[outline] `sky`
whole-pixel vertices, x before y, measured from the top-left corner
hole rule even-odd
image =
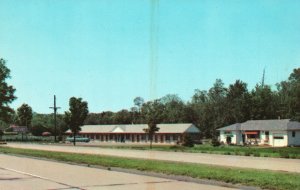
[[[293,69],[300,67],[300,0],[254,0],[250,1],[234,0],[221,1],[215,0],[115,0],[0,0],[0,57],[7,61],[6,65],[11,71],[11,77],[7,82],[16,88],[17,99],[11,105],[14,109],[25,103],[29,104],[36,113],[50,113],[53,102],[53,95],[57,95],[57,105],[61,107],[59,114],[67,110],[70,96],[81,97],[88,102],[90,112],[116,111],[133,107],[133,99],[138,96],[143,97],[146,101],[161,97],[167,94],[176,94],[185,101],[190,101],[195,89],[208,90],[219,77],[227,87],[238,79],[248,83],[249,91],[260,82],[265,68],[265,83],[273,86],[280,81],[286,80]]]

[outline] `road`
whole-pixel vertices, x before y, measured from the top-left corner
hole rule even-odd
[[[253,157],[226,155],[207,154],[199,153],[168,152],[158,151],[132,150],[114,149],[94,147],[66,146],[52,145],[32,144],[10,143],[6,146],[11,147],[29,149],[45,150],[76,153],[94,154],[103,155],[107,155],[125,157],[135,158],[150,159],[161,160],[174,161],[196,163],[224,166],[246,168],[263,169],[279,171],[294,172],[300,173],[300,159],[291,159],[275,158]]]
[[[73,190],[77,189],[84,190],[94,190],[98,189],[105,190],[164,190],[168,189],[181,190],[185,189],[188,190],[234,190],[230,188],[211,185],[185,182],[161,178],[132,174],[88,167],[61,163],[50,161],[0,154],[0,190],[10,190],[14,189],[23,190]]]

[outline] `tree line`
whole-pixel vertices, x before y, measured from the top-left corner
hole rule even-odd
[[[248,84],[238,79],[232,84],[225,86],[221,79],[217,79],[213,85],[209,90],[204,90],[196,89],[190,101],[184,102],[177,94],[169,94],[161,98],[151,101],[145,102],[143,98],[137,97],[133,100],[134,106],[129,110],[125,109],[115,112],[90,113],[85,120],[84,124],[124,124],[147,123],[147,114],[150,109],[155,109],[156,115],[160,123],[193,123],[199,127],[205,137],[213,137],[216,133],[216,129],[225,126],[236,123],[240,123],[249,120],[272,119],[290,119],[300,121],[300,67],[293,70],[288,79],[276,84],[276,89],[272,89],[270,85],[265,85],[264,82],[259,83],[251,90],[248,89]]]
[[[209,138],[216,136],[216,129],[224,126],[249,120],[286,118],[300,121],[300,68],[295,68],[286,81],[280,82],[276,84],[276,89],[272,89],[270,85],[265,85],[264,82],[257,84],[253,89],[249,90],[247,83],[237,79],[233,84],[225,86],[221,79],[217,79],[213,85],[209,90],[204,90],[196,89],[190,100],[185,103],[177,94],[169,94],[161,98],[150,101],[146,101],[141,97],[136,97],[133,101],[133,107],[129,109],[123,109],[117,112],[107,111],[99,113],[88,113],[88,110],[85,111],[86,117],[82,122],[87,125],[102,124],[129,124],[152,123],[193,123],[202,130],[202,135]],[[41,114],[33,112],[31,107],[26,104],[21,105],[16,111],[9,107],[9,104],[17,98],[14,96],[15,88],[7,83],[6,79],[10,78],[10,71],[5,64],[5,60],[0,59],[0,88],[2,91],[0,97],[0,130],[5,128],[10,124],[26,125],[34,135],[40,135],[46,131],[54,133],[53,114]],[[57,134],[61,134],[70,128],[70,124],[72,116],[68,115],[71,111],[71,97],[70,102],[70,111],[57,115]]]

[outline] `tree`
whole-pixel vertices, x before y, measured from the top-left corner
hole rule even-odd
[[[28,126],[31,126],[32,117],[33,117],[32,109],[29,105],[24,103],[24,104],[21,105],[17,110],[17,121],[18,125],[23,126],[27,126],[25,127],[31,128]]]
[[[132,115],[128,110],[124,109],[114,114],[114,123],[117,124],[131,124],[132,122]]]
[[[141,97],[136,97],[134,100],[134,104],[138,109],[139,113],[141,110],[141,108],[144,103],[144,99]]]
[[[186,106],[182,100],[180,99],[178,95],[172,94],[168,94],[160,99],[160,101],[164,106],[163,118],[162,122],[165,123],[182,123],[187,122],[187,121]]]
[[[157,126],[158,122],[159,124],[163,118],[162,115],[164,108],[163,104],[160,103],[159,100],[155,100],[152,102],[148,102],[143,105],[142,109],[142,113],[148,125],[148,128],[145,128],[144,130],[148,135],[150,143],[150,149],[152,149],[152,147],[153,137],[156,132],[160,130],[159,129]]]
[[[221,79],[217,79],[212,88],[209,89],[208,96],[208,100],[209,100],[208,104],[206,104],[205,108],[207,116],[209,119],[211,128],[210,129],[208,134],[206,135],[211,135],[213,139],[218,137],[217,136],[217,131],[216,129],[224,126],[224,124],[228,124],[226,122],[226,107],[225,103],[226,103],[227,90],[224,86],[224,84]]]
[[[293,71],[290,75],[287,81],[283,81],[279,84],[277,84],[278,92],[277,96],[279,104],[279,111],[278,115],[279,115],[283,118],[290,118],[294,120],[300,121],[300,68],[298,68],[293,70]]]
[[[278,110],[276,106],[275,97],[275,95],[270,86],[268,85],[260,86],[262,85],[256,85],[255,89],[253,91],[252,89],[251,98],[251,119],[276,119],[277,117],[276,110]]]
[[[83,124],[88,114],[88,104],[86,101],[82,101],[82,98],[79,98],[71,97],[69,101],[69,111],[67,111],[65,112],[65,116],[64,118],[65,122],[73,133],[74,140],[73,144],[76,145],[75,138],[75,137],[81,129],[81,127]]]
[[[5,122],[0,120],[0,140],[2,140],[2,135],[4,135],[5,128],[6,130],[8,128],[8,124]]]
[[[1,91],[0,96],[0,120],[2,120],[6,122],[10,120],[11,116],[11,113],[12,115],[14,111],[7,105],[13,102],[16,98],[15,94],[14,96],[15,90],[16,89],[12,86],[7,84],[6,79],[10,78],[10,70],[6,67],[5,60],[1,58],[0,59],[0,87]]]
[[[226,113],[229,114],[226,116],[229,124],[236,123],[240,123],[250,119],[250,95],[247,88],[247,84],[239,80],[235,80],[237,81],[233,84],[229,85],[228,92],[226,99],[226,105],[227,109],[228,109]]]

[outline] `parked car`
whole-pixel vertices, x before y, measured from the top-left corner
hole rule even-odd
[[[75,136],[75,142],[90,142],[90,138],[79,136]],[[68,138],[67,136],[66,141],[73,142],[74,142],[74,137],[72,136],[69,137]]]

